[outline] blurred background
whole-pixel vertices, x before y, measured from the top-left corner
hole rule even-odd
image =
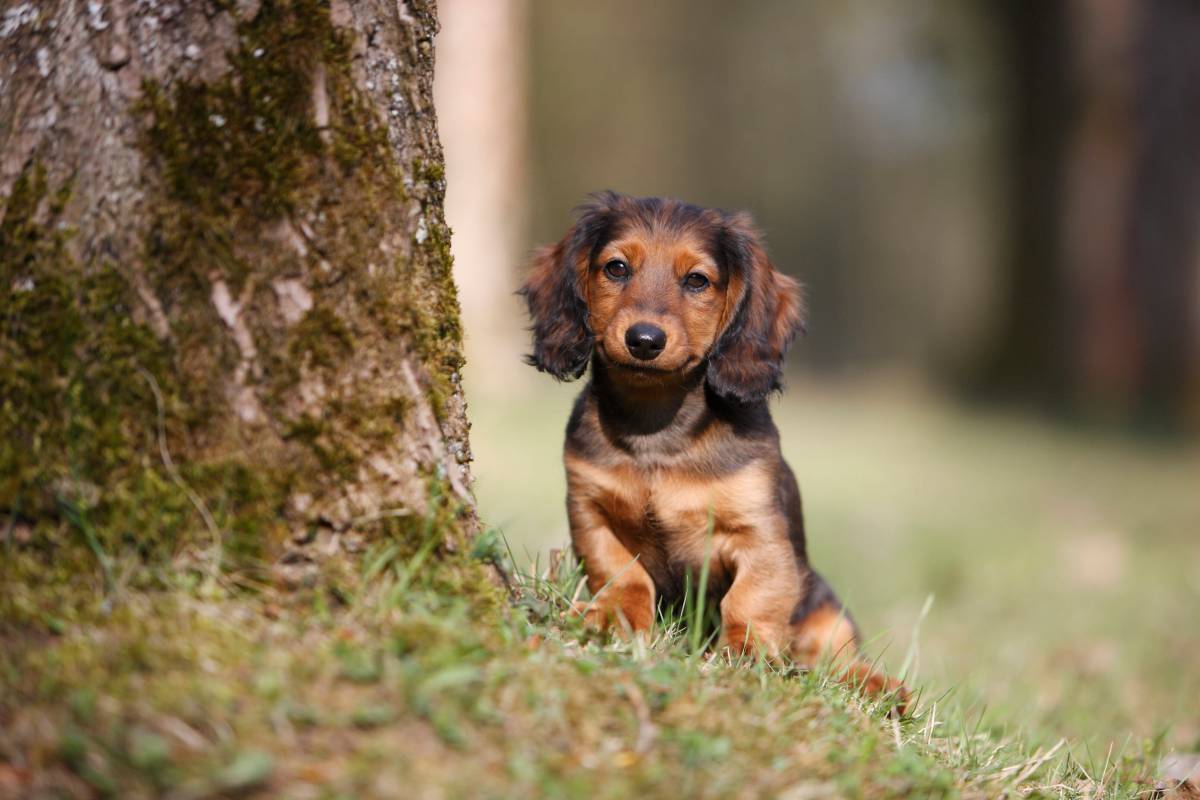
[[[775,263],[807,285],[810,333],[792,349],[788,391],[774,403],[786,455],[801,481],[814,561],[838,588],[886,661],[896,666],[916,642],[920,680],[962,705],[988,706],[987,722],[1134,752],[1150,737],[1184,750],[1200,750],[1200,51],[1200,6],[1191,0],[763,0],[737,4],[712,0],[441,0],[436,95],[448,174],[447,206],[465,321],[476,490],[485,521],[503,529],[520,561],[568,542],[560,455],[567,412],[579,385],[560,385],[520,363],[529,341],[517,289],[532,246],[560,238],[585,194],[605,188],[751,211],[765,232]]]

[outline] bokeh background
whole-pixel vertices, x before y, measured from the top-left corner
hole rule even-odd
[[[773,403],[786,455],[799,477],[809,522],[811,557],[844,596],[885,661],[896,666],[913,648],[920,682],[940,701],[988,708],[984,724],[1028,729],[1035,738],[1075,737],[1098,751],[1133,752],[1155,737],[1180,750],[1200,750],[1200,46],[1200,6],[1190,0],[758,0],[746,4],[711,0],[441,0],[436,98],[448,165],[448,212],[466,329],[476,491],[485,520],[503,530],[519,560],[530,561],[567,542],[560,443],[575,385],[560,385],[520,363],[529,342],[517,289],[531,247],[560,237],[586,193],[607,188],[751,211],[766,233],[776,264],[805,282],[811,312],[809,333],[792,351],[787,392]]]

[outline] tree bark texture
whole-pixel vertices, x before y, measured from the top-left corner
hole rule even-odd
[[[60,1],[7,3],[0,15],[0,463],[0,514],[49,536],[73,519],[106,547],[122,543],[169,554],[210,538],[226,556],[278,554],[280,544],[325,530],[347,543],[378,525],[412,525],[436,500],[471,525],[466,421],[459,381],[461,335],[443,210],[443,164],[431,94],[436,17],[433,0],[203,0]]]

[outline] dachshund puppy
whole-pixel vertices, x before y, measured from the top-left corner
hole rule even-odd
[[[798,484],[783,457],[766,398],[780,388],[785,351],[804,323],[799,283],[774,269],[749,218],[667,199],[633,198],[606,191],[580,207],[577,222],[557,244],[540,249],[522,291],[533,323],[533,351],[527,362],[563,381],[580,377],[591,364],[591,378],[577,400],[567,428],[565,448],[571,539],[593,597],[587,620],[602,627],[620,621],[636,632],[650,630],[659,604],[680,599],[687,578],[696,586],[705,558],[709,561],[707,592],[719,601],[724,647],[774,657],[784,653],[811,666],[825,650],[838,659],[844,677],[875,693],[903,689],[856,658],[858,631],[829,586],[808,564]]]

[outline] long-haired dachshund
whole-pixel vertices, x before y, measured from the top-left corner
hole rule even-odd
[[[781,454],[779,436],[766,404],[767,396],[780,388],[784,353],[804,322],[799,283],[774,268],[749,217],[658,198],[633,198],[606,191],[580,207],[577,222],[557,244],[540,249],[522,293],[533,321],[533,351],[527,362],[563,381],[580,377],[591,363],[592,377],[577,400],[568,425],[565,449],[571,538],[593,596],[587,620],[603,627],[619,620],[637,633],[651,628],[657,603],[679,599],[689,578],[694,586],[708,557],[708,593],[720,601],[723,646],[773,657],[783,653],[810,665],[826,650],[837,658],[844,677],[874,692],[904,689],[857,659],[858,630],[827,583],[809,566],[798,484]]]

